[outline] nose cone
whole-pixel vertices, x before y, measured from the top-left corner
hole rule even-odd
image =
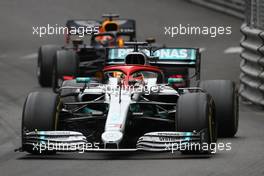
[[[121,141],[123,137],[123,133],[119,131],[107,131],[103,133],[101,137],[103,142],[105,143],[103,144],[112,144],[110,143],[116,144],[118,145],[120,141]]]

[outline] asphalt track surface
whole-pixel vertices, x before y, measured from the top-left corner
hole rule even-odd
[[[220,139],[219,142],[232,142],[232,150],[219,152],[211,157],[184,157],[178,154],[151,153],[111,154],[94,153],[78,154],[63,154],[47,157],[37,157],[21,153],[14,153],[14,149],[20,147],[20,130],[22,106],[27,94],[34,90],[51,91],[39,87],[36,77],[36,53],[39,46],[45,44],[63,44],[63,35],[41,37],[32,36],[32,26],[55,24],[63,25],[67,19],[80,18],[98,18],[102,13],[109,12],[119,13],[123,17],[137,19],[137,37],[142,40],[149,36],[155,36],[159,43],[165,43],[172,46],[188,46],[204,48],[202,66],[202,79],[230,79],[238,82],[239,72],[239,55],[235,53],[226,54],[224,51],[229,48],[238,46],[241,36],[239,29],[242,21],[223,14],[194,5],[182,0],[144,0],[131,1],[117,0],[108,1],[98,0],[48,0],[44,1],[36,0],[0,0],[0,7],[0,108],[0,176],[13,175],[27,176],[34,175],[113,175],[117,176],[154,175],[160,176],[183,175],[264,175],[264,111],[251,105],[240,103],[240,118],[239,131],[234,139]],[[232,35],[213,38],[206,36],[184,36],[172,38],[164,34],[164,26],[168,25],[172,26],[180,24],[178,23],[205,26],[212,26],[217,25],[232,26]]]

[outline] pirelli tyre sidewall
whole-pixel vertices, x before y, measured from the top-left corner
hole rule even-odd
[[[38,131],[44,130],[49,131],[53,131],[57,129],[58,124],[58,114],[60,106],[59,98],[57,94],[46,92],[31,92],[27,97],[24,104],[22,118],[22,128],[21,126],[22,134],[22,148],[26,151],[33,154],[39,154],[39,152],[35,150],[33,150],[33,147],[29,145],[25,145],[25,131],[29,131],[28,132],[37,130]],[[46,151],[48,152],[41,152],[45,154],[50,154],[55,152],[50,152]]]
[[[52,84],[52,73],[54,60],[56,52],[56,51],[60,49],[60,47],[55,45],[44,45],[39,48],[38,53],[37,71],[37,75],[39,83],[42,87],[50,87]]]
[[[217,139],[216,128],[215,114],[214,110],[215,108],[213,100],[210,96],[204,93],[200,92],[198,93],[187,93],[180,96],[178,100],[176,111],[176,120],[175,118],[176,131],[185,132],[191,132],[195,131],[198,132],[203,131],[204,135],[204,139],[200,141],[202,143],[200,144],[206,143],[206,145],[210,145],[211,143],[215,143]],[[210,153],[210,151],[201,151],[189,150],[191,151],[185,150],[187,151],[180,151],[183,153],[195,152],[196,153],[203,152]]]
[[[63,80],[63,76],[76,76],[78,72],[79,64],[79,58],[75,51],[73,50],[68,50],[64,49],[62,50],[58,50],[55,57],[54,64],[55,65],[53,71],[52,81],[52,85],[54,92],[57,92],[57,90],[60,86],[61,87]]]
[[[238,127],[239,116],[238,109],[239,109],[238,94],[234,82],[229,80],[205,80],[207,81],[202,81],[199,83],[199,87],[200,87],[210,95],[211,95],[215,103],[216,109],[216,119],[218,126],[218,136],[221,137],[232,137],[237,133]]]

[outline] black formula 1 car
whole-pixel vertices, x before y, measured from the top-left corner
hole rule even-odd
[[[108,50],[108,66],[104,67],[102,79],[87,77],[80,77],[64,81],[58,94],[43,92],[33,92],[28,95],[23,108],[22,127],[22,150],[30,153],[45,154],[53,153],[57,151],[156,151],[168,151],[179,150],[183,153],[210,153],[214,148],[208,148],[208,145],[215,143],[218,136],[227,137],[232,137],[236,134],[238,127],[238,98],[235,85],[232,81],[224,80],[215,80],[199,81],[197,87],[174,87],[174,85],[183,82],[183,78],[171,77],[167,78],[162,70],[181,67],[194,68],[197,78],[199,78],[201,59],[199,49],[193,48],[161,48],[153,50],[149,48],[138,47],[144,43],[130,43],[133,48],[112,48]],[[200,147],[206,144],[207,148]],[[182,145],[186,147],[181,150]]]
[[[104,20],[67,20],[65,29],[67,32],[65,36],[66,41],[64,46],[50,45],[46,45],[39,47],[38,56],[37,74],[40,86],[47,87],[53,86],[56,89],[59,80],[58,76],[54,72],[63,72],[66,76],[86,74],[84,75],[95,74],[96,70],[102,69],[102,62],[104,61],[105,51],[105,47],[114,46],[123,46],[124,41],[133,41],[136,37],[136,31],[135,20],[127,19],[119,19],[117,14],[107,14],[103,16]],[[61,58],[73,58],[75,59],[70,61],[64,60],[61,61]],[[55,63],[60,66],[58,69],[54,68]]]

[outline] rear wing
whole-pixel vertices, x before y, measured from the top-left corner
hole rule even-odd
[[[198,48],[176,48],[170,47],[172,48],[139,48],[138,51],[145,54],[147,58],[148,64],[161,68],[162,70],[169,71],[173,72],[176,68],[194,68],[196,72],[196,75],[199,80],[200,74],[200,70],[201,56],[200,52]],[[132,48],[108,48],[107,51],[106,63],[107,65],[111,65],[124,64],[126,56],[130,53],[133,53],[134,49]]]
[[[128,35],[132,38],[135,38],[136,36],[136,24],[135,20],[129,19],[114,19],[113,21],[119,25],[119,31],[116,31],[121,33],[124,35]],[[79,20],[75,19],[77,20],[68,20],[66,23],[66,27],[70,30],[74,28],[77,29],[81,27],[90,27],[94,28],[95,27],[99,27],[101,26],[103,21],[101,20],[88,20],[90,19]]]

